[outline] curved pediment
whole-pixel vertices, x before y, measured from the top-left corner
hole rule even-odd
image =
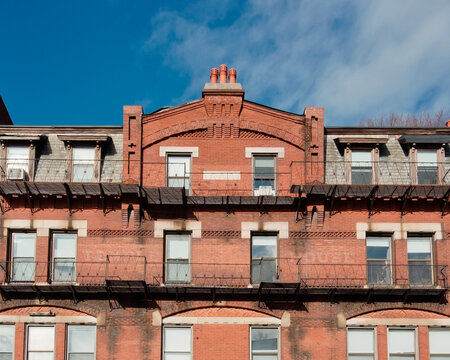
[[[347,319],[346,324],[348,326],[377,326],[381,325],[392,326],[417,326],[421,325],[426,326],[450,326],[450,317],[444,314],[424,310],[412,309],[406,309],[402,308],[400,309],[393,309],[379,310],[366,313]]]
[[[23,323],[70,323],[93,324],[97,324],[97,319],[93,316],[80,311],[54,306],[24,306],[22,307],[18,307],[7,309],[0,311],[0,322]]]

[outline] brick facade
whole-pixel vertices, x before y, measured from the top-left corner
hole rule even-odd
[[[432,333],[440,328],[444,337],[450,336],[450,309],[448,305],[448,196],[450,192],[445,180],[431,185],[414,185],[408,172],[386,170],[392,180],[363,184],[348,183],[352,169],[345,149],[379,149],[379,162],[406,163],[411,172],[410,148],[399,143],[399,137],[417,130],[331,129],[324,128],[324,108],[306,108],[304,114],[294,114],[246,101],[241,86],[233,82],[217,83],[206,83],[201,100],[144,114],[140,106],[125,106],[122,128],[83,128],[79,139],[74,128],[1,128],[3,145],[0,162],[5,175],[0,183],[0,334],[13,331],[11,359],[29,359],[33,350],[30,328],[52,327],[55,345],[48,352],[55,359],[67,359],[71,353],[84,352],[87,359],[168,359],[176,352],[182,359],[251,359],[265,353],[267,359],[345,359],[352,356],[351,334],[363,329],[373,333],[373,347],[365,355],[387,360],[393,349],[388,340],[395,329],[413,330],[415,359],[430,360]],[[23,181],[8,179],[8,146],[28,145],[34,142],[33,172]],[[410,261],[412,237],[430,239],[430,259],[421,266],[431,273],[429,281],[414,284]],[[375,284],[369,278],[368,240],[371,236],[388,238],[389,258],[384,260],[382,273],[373,266],[374,275],[390,274]],[[100,159],[76,161],[67,151],[67,145],[100,149]],[[75,335],[70,335],[82,325],[95,335],[95,348],[77,349]],[[98,166],[101,177],[80,182],[67,181],[67,170],[73,174],[80,163],[87,174]],[[57,237],[62,233],[76,240],[76,251],[70,253],[68,245]],[[436,136],[450,136],[447,129],[428,130],[429,142]],[[182,184],[173,188],[170,175]],[[426,145],[438,151],[443,144]],[[7,344],[8,335],[1,335]]]

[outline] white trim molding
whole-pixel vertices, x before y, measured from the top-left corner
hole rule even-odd
[[[255,154],[276,154],[278,158],[284,158],[285,152],[285,151],[284,147],[245,147],[245,156],[246,158],[250,158]]]
[[[408,232],[415,232],[434,233],[434,240],[442,240],[444,237],[444,231],[441,223],[357,223],[356,226],[357,235],[357,239],[366,239],[366,232],[393,232],[393,240],[402,239],[407,239]]]
[[[185,220],[187,221],[181,220],[155,220],[154,223],[154,238],[164,238],[164,231],[192,231],[192,238],[201,238],[201,221]]]
[[[83,316],[40,316],[18,315],[0,315],[0,323],[29,323],[54,324],[58,323],[75,324],[97,324],[97,320],[95,317],[87,315]]]
[[[190,153],[192,157],[198,157],[199,155],[199,148],[197,147],[193,147],[173,146],[160,146],[160,157],[166,157],[167,153]]]
[[[278,232],[280,239],[289,238],[289,222],[262,222],[264,223],[256,222],[241,222],[241,238],[251,238],[251,231],[269,231]]]
[[[78,237],[87,237],[87,220],[73,220],[69,222],[68,220],[40,220],[18,219],[4,219],[3,222],[3,235],[6,236],[9,230],[36,230],[36,236],[44,236],[48,237],[50,233],[50,229],[55,230],[77,230],[78,234]]]
[[[381,325],[388,326],[415,326],[413,327],[422,326],[441,326],[450,327],[450,319],[416,318],[353,318],[346,321],[346,326],[377,326]]]
[[[241,176],[240,171],[203,171],[203,180],[240,180]]]
[[[163,319],[163,324],[177,325],[180,324],[184,325],[189,324],[189,325],[202,324],[210,324],[214,325],[219,324],[227,324],[234,325],[238,324],[251,325],[274,325],[278,326],[281,325],[281,319],[270,317],[189,317],[175,316],[171,316]]]

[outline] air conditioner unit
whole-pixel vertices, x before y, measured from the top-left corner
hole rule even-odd
[[[275,196],[275,190],[271,187],[273,186],[259,186],[259,188],[254,190],[254,196]]]
[[[10,180],[26,180],[27,176],[27,174],[25,170],[21,168],[9,168],[7,174],[7,179]]]

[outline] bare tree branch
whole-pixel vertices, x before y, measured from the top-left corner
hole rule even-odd
[[[433,113],[424,111],[416,114],[393,113],[387,114],[383,114],[377,117],[362,119],[356,126],[373,127],[406,127],[423,128],[445,127],[446,120],[450,120],[450,110],[441,109]]]

